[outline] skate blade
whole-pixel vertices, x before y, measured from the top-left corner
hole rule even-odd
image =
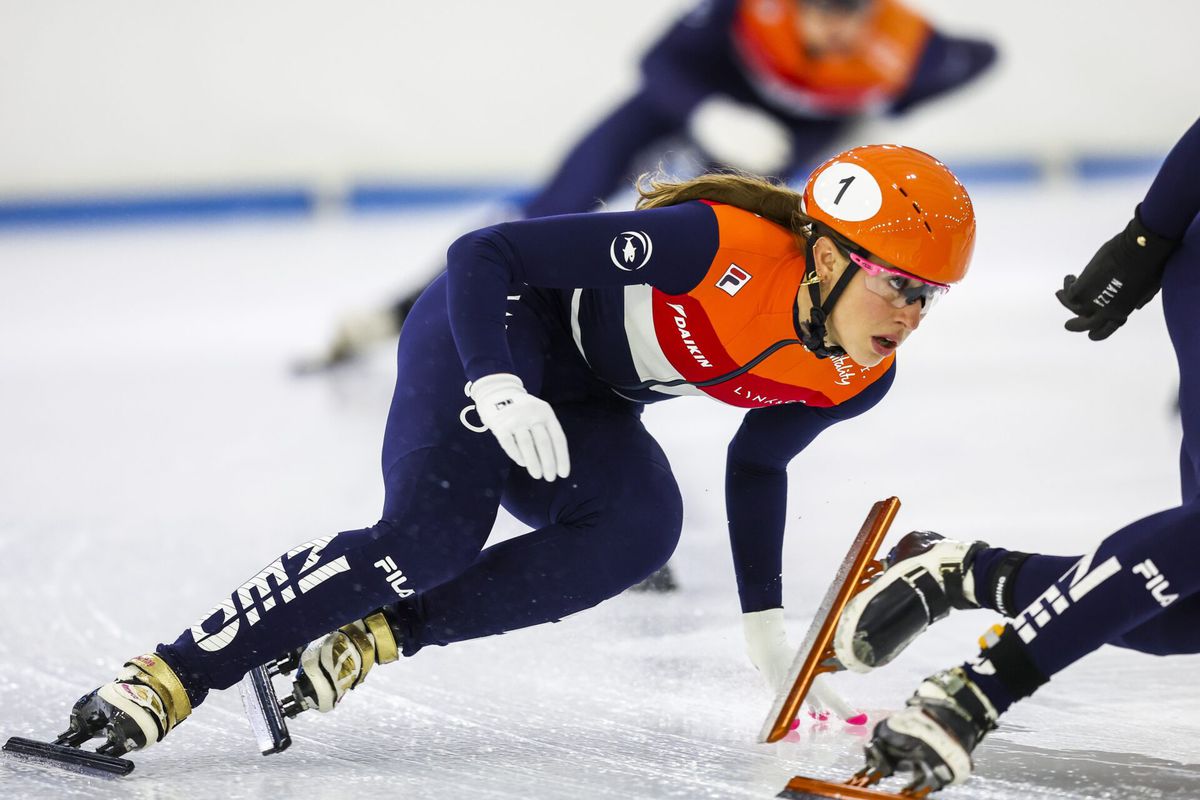
[[[3,751],[10,753],[19,758],[50,764],[72,771],[90,775],[113,776],[127,775],[134,770],[134,762],[125,759],[75,747],[19,737],[10,737],[3,747]]]
[[[832,644],[838,620],[847,603],[868,585],[872,577],[884,568],[875,558],[900,506],[899,498],[892,497],[874,504],[833,579],[800,647],[784,685],[791,688],[778,694],[758,738],[761,743],[775,743],[787,735],[816,677],[820,674],[838,670]]]
[[[290,364],[290,373],[296,377],[302,377],[329,373],[350,362],[353,358],[344,356],[319,355],[315,356],[298,358]]]
[[[777,797],[793,800],[870,800],[904,798],[908,800],[919,800],[927,796],[930,792],[928,788],[914,791],[907,788],[895,793],[847,783],[837,783],[797,776],[791,779],[785,788]]]
[[[274,689],[267,667],[261,666],[250,671],[238,684],[239,692],[248,721],[262,755],[268,755],[281,752],[290,746],[291,740],[282,708]]]

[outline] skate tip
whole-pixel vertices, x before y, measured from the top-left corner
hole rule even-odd
[[[337,359],[326,357],[319,356],[315,357],[295,359],[289,366],[289,373],[294,377],[303,377],[331,373],[337,368],[345,363],[347,359]]]
[[[864,713],[859,714],[845,720],[846,724],[857,726],[862,726],[867,724],[868,720],[868,715]]]

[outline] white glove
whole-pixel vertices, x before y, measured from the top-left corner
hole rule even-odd
[[[491,431],[507,455],[516,463],[526,469],[533,478],[551,481],[569,476],[570,467],[566,438],[551,406],[541,399],[529,394],[518,376],[506,373],[496,373],[484,377],[467,385],[467,393],[475,403],[477,413],[483,426]]]
[[[782,608],[775,608],[743,614],[743,630],[749,658],[767,682],[771,692],[778,694],[792,687],[785,685],[797,651],[788,643]],[[857,724],[865,724],[865,716],[851,708],[828,684],[823,676],[817,675],[805,700],[810,711],[818,716],[831,712],[840,719]]]
[[[777,174],[789,164],[792,153],[791,134],[785,126],[765,112],[753,106],[737,102],[723,95],[714,95],[700,103],[693,111],[688,122],[688,131],[691,138],[706,154],[719,163],[756,174],[771,175]]]
[[[782,607],[742,614],[743,628],[748,657],[766,681],[771,692],[778,693],[783,687],[795,655],[795,649],[788,643]]]

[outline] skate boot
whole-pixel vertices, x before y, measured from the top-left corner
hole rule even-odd
[[[390,663],[399,659],[398,634],[394,632],[385,612],[381,610],[361,620],[350,623],[314,642],[293,656],[292,665],[299,667],[294,683],[292,695],[283,699],[280,706],[287,717],[309,709],[325,712],[332,710],[350,690],[361,684],[374,665]],[[285,673],[289,671],[286,667],[280,670]]]
[[[378,344],[398,334],[415,300],[413,296],[403,298],[391,306],[352,313],[340,320],[332,340],[322,352],[297,361],[292,367],[298,375],[325,371],[360,358]]]
[[[907,703],[907,707],[878,724],[865,750],[868,770],[884,778],[897,771],[913,773],[913,778],[908,788],[912,793],[925,789],[936,791],[948,785],[962,783],[968,778],[973,767],[971,753],[986,734],[996,728],[997,710],[961,666],[935,674],[925,680]]]
[[[872,584],[851,599],[841,614],[834,638],[834,649],[840,664],[855,672],[867,672],[890,662],[932,623],[946,617],[952,608],[980,608],[975,599],[971,567],[978,551],[988,546],[983,541],[970,544],[947,539],[930,531],[914,531],[903,537],[886,558],[887,568]]]
[[[75,747],[97,736],[105,736],[108,741],[97,750],[104,755],[119,756],[130,751],[143,749],[159,741],[191,713],[192,707],[183,684],[163,659],[154,653],[133,658],[124,665],[117,678],[80,698],[71,711],[69,729],[59,737],[59,742]]]
[[[675,592],[678,588],[671,564],[667,563],[643,580],[628,589],[634,592],[667,593]]]

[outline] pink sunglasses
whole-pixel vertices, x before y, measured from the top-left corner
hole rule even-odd
[[[946,284],[928,281],[896,269],[873,262],[853,251],[847,251],[853,263],[865,273],[867,287],[897,308],[921,302],[920,316],[924,316],[936,302],[939,297],[947,292],[950,287]]]

